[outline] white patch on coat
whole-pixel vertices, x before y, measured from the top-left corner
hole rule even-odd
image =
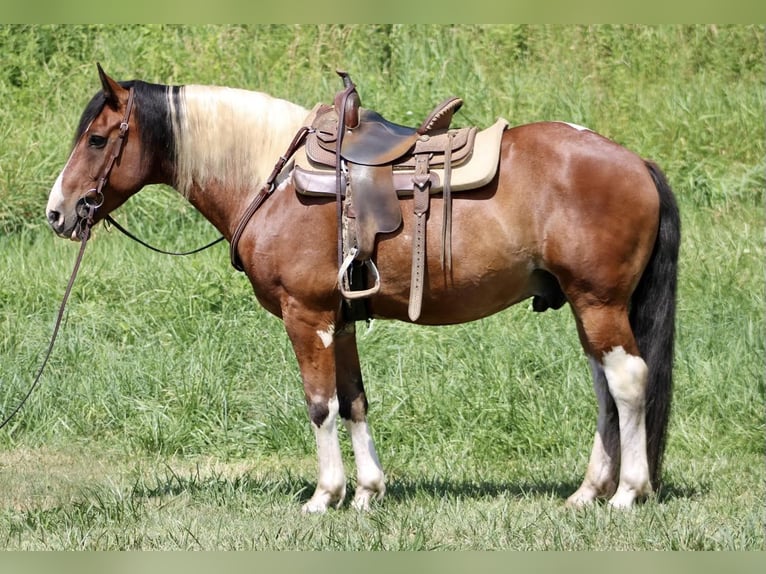
[[[63,170],[58,176],[50,192],[46,210],[46,214],[50,213],[53,211],[59,211],[60,207],[64,200],[63,189]]]
[[[576,124],[569,122],[561,121],[557,123],[562,123],[578,131],[592,131],[592,130],[586,127]]]
[[[643,403],[647,376],[647,368],[645,362],[639,357],[626,353],[622,346],[617,346],[603,356],[602,362],[610,390],[616,402]]]
[[[46,216],[52,212],[58,212],[60,215],[59,219],[65,218],[62,207],[65,201],[65,197],[63,187],[63,176],[72,160],[75,151],[73,150],[63,168],[56,179],[50,192],[46,208]]]
[[[316,332],[325,348],[329,348],[333,344],[335,332],[335,328],[334,324],[330,324],[325,331],[317,330]]]

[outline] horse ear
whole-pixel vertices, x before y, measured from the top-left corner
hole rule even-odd
[[[99,63],[97,63],[98,72],[101,82],[104,95],[106,99],[106,102],[110,107],[117,108],[120,100],[119,95],[125,90],[118,83],[107,75]]]

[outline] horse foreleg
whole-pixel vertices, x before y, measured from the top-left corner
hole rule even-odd
[[[346,482],[337,429],[337,417],[340,409],[336,386],[335,352],[333,348],[333,324],[331,319],[307,320],[303,317],[314,317],[307,313],[296,320],[286,315],[283,320],[294,349],[301,373],[309,416],[316,440],[318,464],[318,477],[316,489],[311,498],[302,508],[304,513],[323,513],[331,506],[339,508],[345,499]]]
[[[367,421],[368,404],[364,390],[356,342],[354,324],[350,323],[335,335],[334,341],[336,360],[337,385],[340,407],[340,413],[351,439],[357,471],[357,485],[352,506],[358,510],[368,510],[371,500],[381,500],[385,492],[385,478],[376,451],[374,443]]]

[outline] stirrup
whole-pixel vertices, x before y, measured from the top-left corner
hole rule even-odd
[[[358,252],[357,247],[352,248],[340,267],[338,275],[338,283],[340,291],[343,297],[349,300],[359,299],[371,296],[377,293],[380,288],[380,275],[373,261],[370,259],[363,261],[364,264],[374,276],[374,285],[368,289],[362,290],[352,290],[348,274],[348,270],[352,264]]]

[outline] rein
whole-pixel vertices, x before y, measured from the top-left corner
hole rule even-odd
[[[104,200],[102,189],[105,185],[115,162],[119,156],[127,136],[129,119],[132,112],[134,97],[134,87],[129,88],[129,94],[124,118],[120,125],[119,138],[108,163],[96,189],[89,190],[89,193],[93,191],[98,199],[96,208],[100,207]],[[164,250],[153,246],[140,239],[126,229],[113,219],[111,215],[105,215],[106,222],[131,239],[145,247],[155,252],[167,255],[176,256],[184,256],[194,254],[200,252],[213,246],[222,241],[225,237],[221,237],[203,246],[189,251],[181,252],[173,252]]]
[[[79,201],[76,209],[80,219],[77,225],[77,234],[81,241],[80,248],[59,308],[52,335],[43,360],[26,394],[0,423],[0,429],[4,428],[25,404],[38,384],[52,352],[64,316],[64,312],[83,259],[86,245],[90,238],[96,212],[104,203],[103,189],[106,185],[112,170],[123,149],[128,133],[130,116],[134,105],[134,88],[130,87],[125,113],[114,148],[105,166],[96,188],[89,189],[85,196]],[[274,183],[287,162],[304,140],[311,128],[304,126],[296,133],[285,154],[280,157],[266,182],[240,220],[231,241],[230,254],[232,264],[239,272],[244,270],[237,252],[238,243],[249,221],[260,206],[273,192],[275,188]],[[206,245],[186,252],[172,252],[157,248],[141,240],[114,220],[110,215],[105,215],[105,222],[113,226],[119,231],[148,249],[163,254],[175,256],[185,256],[200,252],[211,247],[224,240],[222,236]]]
[[[274,183],[289,159],[303,142],[310,130],[309,126],[302,126],[296,134],[284,154],[280,156],[266,181],[241,218],[233,234],[230,244],[230,260],[233,267],[239,271],[245,271],[238,254],[238,244],[251,218],[263,203],[275,190]],[[143,241],[127,230],[111,217],[111,215],[106,215],[105,221],[134,241],[151,250],[162,254],[174,256],[184,256],[194,254],[212,247],[225,239],[224,235],[201,247],[186,252],[172,252],[157,248]]]
[[[52,335],[43,360],[29,389],[14,409],[0,422],[0,429],[4,428],[8,423],[19,411],[27,401],[38,384],[52,352],[63,319],[65,308],[81,264],[87,243],[90,238],[96,211],[103,205],[104,199],[103,189],[107,182],[115,163],[120,156],[125,143],[129,127],[129,120],[132,112],[134,100],[134,90],[131,86],[124,116],[120,126],[119,133],[111,154],[98,181],[97,187],[89,190],[83,198],[79,200],[76,209],[79,220],[77,224],[77,235],[81,240],[80,248],[57,315]]]
[[[230,260],[233,267],[238,271],[244,271],[244,267],[238,253],[238,245],[246,227],[252,217],[265,200],[274,192],[275,188],[274,182],[282,170],[289,159],[303,142],[306,136],[312,130],[307,126],[303,126],[298,130],[285,153],[277,161],[271,173],[262,187],[241,218],[235,230],[230,243]]]
[[[17,405],[3,420],[0,424],[0,429],[4,428],[23,406],[29,398],[41,379],[42,374],[51,354],[63,319],[64,311],[82,260],[87,242],[90,237],[90,233],[96,208],[95,204],[87,204],[88,212],[80,231],[81,243],[79,251],[58,312],[50,342],[47,348],[44,359],[36,374],[32,384],[25,395]]]
[[[176,252],[164,250],[153,246],[142,240],[126,229],[109,215],[106,215],[105,221],[129,238],[152,251],[165,255],[176,256],[185,256],[195,254],[210,248],[224,240],[226,238],[222,236],[205,245],[192,250],[181,252]]]

